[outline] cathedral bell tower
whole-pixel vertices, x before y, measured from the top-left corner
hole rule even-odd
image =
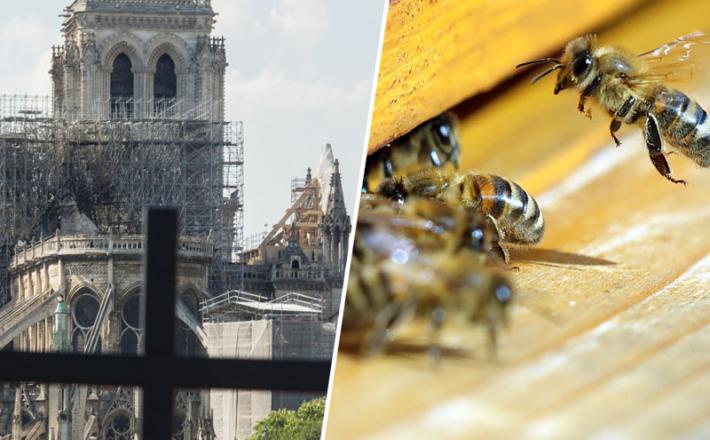
[[[211,37],[215,16],[210,0],[76,0],[65,10],[63,26],[64,45],[54,48],[51,69],[55,114],[74,119],[143,119],[181,117],[216,120],[224,120],[224,75],[226,64],[224,39]]]

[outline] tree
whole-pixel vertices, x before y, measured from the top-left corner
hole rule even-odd
[[[271,412],[267,417],[256,424],[253,432],[249,439],[252,440],[319,440],[322,428],[325,406],[325,397],[304,402],[296,411],[284,409]]]

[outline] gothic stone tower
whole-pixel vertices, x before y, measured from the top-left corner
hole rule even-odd
[[[172,109],[180,113],[196,109],[209,112],[210,120],[223,120],[224,73],[226,65],[224,39],[210,38],[215,16],[209,0],[75,0],[65,11],[63,29],[65,44],[53,51],[52,79],[55,110],[82,119],[103,119],[120,117],[137,118],[150,117],[157,112]]]
[[[323,221],[322,227],[324,238],[324,250],[327,262],[334,267],[341,278],[344,271],[347,258],[349,238],[351,227],[350,218],[347,214],[342,187],[341,175],[339,169],[339,161],[336,159],[334,163],[334,169],[330,183],[325,215]]]

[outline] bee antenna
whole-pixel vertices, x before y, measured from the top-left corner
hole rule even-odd
[[[553,62],[560,65],[560,61],[558,59],[550,58],[543,58],[541,59],[533,60],[518,64],[515,68],[518,68],[530,65],[540,64],[544,64]]]
[[[551,73],[562,68],[564,66],[560,64],[558,64],[544,71],[536,76],[531,80],[531,84],[534,84],[542,78]]]

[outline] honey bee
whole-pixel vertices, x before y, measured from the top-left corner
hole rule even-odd
[[[454,168],[458,167],[460,148],[457,131],[458,121],[453,113],[447,112],[422,124],[406,135],[369,156],[366,163],[362,192],[371,192],[384,178],[391,178],[427,165],[439,168],[450,166]]]
[[[416,316],[427,318],[430,323],[429,355],[436,359],[440,357],[439,333],[446,321],[468,324],[484,323],[487,327],[491,348],[495,351],[498,327],[506,322],[506,310],[512,298],[513,290],[505,276],[492,270],[481,267],[478,255],[469,251],[463,251],[456,254],[438,253],[419,255],[411,260],[403,261],[394,254],[389,259],[371,260],[354,253],[348,285],[342,326],[341,347],[349,348],[358,347],[372,354],[380,351],[392,340],[399,326]],[[365,237],[369,232],[359,230],[355,240],[367,241]],[[408,240],[399,240],[401,245]]]
[[[544,219],[538,204],[535,199],[516,183],[499,176],[477,173],[472,171],[462,172],[448,172],[433,168],[425,168],[400,178],[385,179],[376,190],[379,194],[397,200],[404,200],[412,196],[435,198],[451,205],[458,205],[488,217],[498,231],[499,241],[507,244],[529,245],[538,243],[544,235]],[[508,262],[507,251],[503,258]]]
[[[404,237],[414,243],[413,252],[438,252],[455,253],[465,248],[481,255],[481,262],[486,262],[488,256],[504,260],[504,253],[500,245],[500,238],[495,225],[490,218],[474,211],[467,210],[460,206],[448,204],[432,198],[412,197],[402,204],[375,194],[366,194],[361,198],[358,228],[369,231],[364,240],[364,248],[375,253],[389,255],[392,237]]]
[[[685,184],[685,181],[673,177],[662,146],[662,139],[702,167],[710,167],[710,122],[704,109],[696,102],[680,91],[670,87],[669,83],[696,78],[709,59],[710,37],[702,32],[694,32],[643,54],[635,55],[625,49],[598,45],[592,36],[578,37],[568,43],[560,59],[546,58],[530,61],[517,66],[548,64],[553,65],[534,78],[533,83],[553,72],[558,71],[554,94],[569,88],[576,88],[580,93],[579,110],[591,118],[591,113],[585,109],[585,99],[592,97],[611,116],[610,133],[616,145],[621,146],[616,134],[623,123],[638,125],[642,130],[650,159],[659,173],[671,182]]]

